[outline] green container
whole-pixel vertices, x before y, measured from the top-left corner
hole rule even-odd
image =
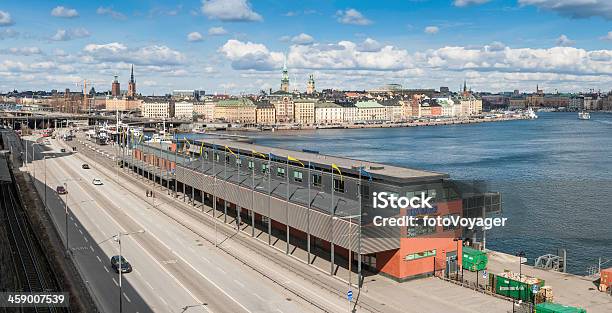
[[[584,309],[575,307],[567,306],[555,303],[540,303],[535,306],[535,313],[585,313],[588,312]]]
[[[462,247],[462,267],[470,271],[478,271],[485,270],[487,266],[488,260],[486,253],[482,251],[468,247]]]
[[[502,295],[519,300],[526,302],[532,302],[534,297],[534,284],[529,284],[516,280],[497,275],[496,274],[495,291],[496,293]],[[540,282],[536,284],[540,287],[544,286],[544,280],[538,280]]]

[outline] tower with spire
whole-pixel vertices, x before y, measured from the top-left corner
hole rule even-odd
[[[120,96],[120,84],[118,81],[118,76],[116,75],[114,75],[114,79],[112,83],[111,90],[111,95],[116,98]]]
[[[285,59],[282,71],[282,76],[281,81],[280,90],[284,92],[289,92],[289,79],[288,72],[286,64],[286,59]]]
[[[306,92],[307,94],[311,94],[315,92],[315,82],[313,74],[310,74],[309,77],[307,84]]]
[[[128,98],[134,98],[136,95],[136,85],[134,77],[134,68],[132,63],[131,70],[130,80],[128,83],[128,92],[127,94]]]

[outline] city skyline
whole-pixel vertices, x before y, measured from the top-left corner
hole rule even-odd
[[[407,88],[438,88],[445,85],[456,91],[466,78],[473,91],[493,91],[532,90],[537,84],[547,92],[577,92],[591,89],[609,91],[612,84],[612,5],[600,0],[588,2],[573,0],[467,0],[356,3],[338,0],[330,3],[229,0],[200,1],[140,3],[109,2],[102,5],[75,1],[53,2],[4,3],[0,5],[0,91],[36,89],[48,90],[70,88],[78,91],[85,79],[99,91],[109,90],[115,74],[119,76],[119,82],[127,86],[131,64],[135,64],[139,94],[163,94],[175,89],[197,89],[212,93],[255,93],[260,90],[279,89],[283,64],[287,64],[291,90],[305,91],[309,76],[314,75],[317,89],[328,88],[351,90],[372,89],[388,83],[398,83]]]

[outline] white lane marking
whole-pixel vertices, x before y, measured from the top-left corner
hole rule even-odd
[[[78,228],[78,224],[77,226],[76,222],[73,222],[74,226]]]
[[[88,240],[84,235],[84,238],[85,242],[88,242]],[[93,252],[93,247],[92,250]],[[90,247],[91,249],[91,246]]]
[[[79,232],[82,236],[83,234],[83,233],[81,229],[78,229]]]
[[[216,268],[224,274],[226,274],[226,272],[220,267],[218,267]]]
[[[129,297],[124,293],[126,292],[123,292],[123,295],[127,301],[131,303],[131,301]]]
[[[108,268],[105,266],[104,265],[104,269],[108,272],[109,272]]]
[[[252,293],[253,295],[261,301],[265,301],[265,299],[264,299],[256,293]]]
[[[145,279],[145,282],[151,290],[155,290],[153,286],[147,281]]]
[[[70,217],[71,221],[74,221],[73,217],[71,215]]]
[[[112,279],[116,286],[120,286],[119,285],[115,279],[114,276]]]
[[[96,255],[96,259],[97,258],[99,262],[102,262],[100,257]]]
[[[208,259],[203,256],[200,257],[206,262],[210,264],[211,263]]]
[[[243,283],[237,280],[233,280],[235,283],[244,288],[245,286]]]
[[[92,252],[95,252],[93,246],[91,245],[89,246]]]

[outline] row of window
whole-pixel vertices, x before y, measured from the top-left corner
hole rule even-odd
[[[335,192],[345,193],[345,185],[344,180],[335,178],[333,184]],[[322,178],[321,174],[315,173],[311,173],[311,181],[313,185],[318,187],[322,186]],[[303,182],[303,172],[297,170],[293,170],[293,180],[296,182]],[[285,178],[286,172],[286,168],[282,167],[277,167],[277,177]],[[268,163],[261,163],[261,173],[264,174],[268,173]],[[253,160],[248,160],[248,169],[253,171],[254,164]],[[242,159],[237,159],[236,164],[240,167],[242,167]],[[225,160],[226,164],[230,164],[230,156],[226,155]],[[218,163],[220,159],[219,153],[215,153],[215,159]],[[204,154],[204,158],[207,159],[208,158],[208,154],[207,150]]]
[[[429,250],[416,253],[408,254],[405,256],[405,260],[408,261],[415,260],[428,257],[436,256],[437,251],[435,250],[437,249],[432,249],[434,250]]]

